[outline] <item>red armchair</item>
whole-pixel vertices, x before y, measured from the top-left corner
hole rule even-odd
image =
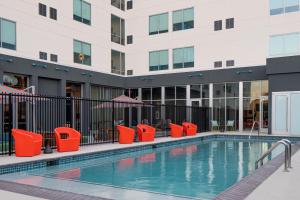
[[[181,137],[183,136],[183,127],[179,125],[171,123],[170,122],[169,126],[171,130],[171,137],[176,137],[174,138]]]
[[[155,128],[148,125],[140,124],[136,126],[138,127],[137,128],[138,138],[140,142],[147,142],[154,141],[155,134],[156,130]]]
[[[12,134],[14,138],[15,154],[18,157],[30,157],[38,155],[41,153],[42,141],[42,136],[39,134],[34,133],[23,130],[17,129],[12,129]]]
[[[197,125],[193,124],[194,123],[185,122],[181,124],[183,125],[183,130],[186,136],[192,136],[196,135],[197,131]]]
[[[118,125],[117,128],[119,132],[119,143],[122,144],[132,144],[134,140],[135,130],[131,128],[126,127],[122,125]]]
[[[72,128],[64,127],[59,127],[54,130],[55,134],[57,149],[58,152],[62,152],[77,151],[79,150],[80,140],[80,136],[81,134],[79,132]]]

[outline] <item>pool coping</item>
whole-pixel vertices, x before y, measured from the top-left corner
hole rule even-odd
[[[256,170],[252,173],[245,177],[235,184],[228,188],[224,191],[215,197],[214,200],[240,200],[245,199],[260,185],[268,178],[278,170],[283,165],[285,157],[284,152],[279,155]],[[292,155],[294,155],[300,148],[300,142],[296,142],[298,143],[292,145]]]
[[[70,192],[55,190],[52,189],[35,186],[28,185],[12,182],[0,180],[0,190],[8,191],[11,192],[39,198],[43,199],[56,200],[58,199],[63,200],[68,200],[72,199],[81,200],[112,200],[110,199],[80,194]]]

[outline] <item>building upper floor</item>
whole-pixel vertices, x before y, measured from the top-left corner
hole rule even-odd
[[[92,0],[71,0],[65,1],[51,0],[2,0],[0,4],[0,45],[0,53],[13,56],[54,63],[71,67],[105,73],[112,73],[122,75],[139,75],[160,74],[192,71],[217,70],[221,68],[230,68],[266,65],[266,58],[294,55],[298,55],[300,44],[299,34],[300,30],[299,21],[299,0],[256,0],[247,2],[236,0],[226,0],[222,1],[212,0],[184,0],[154,0],[108,0],[104,1]]]

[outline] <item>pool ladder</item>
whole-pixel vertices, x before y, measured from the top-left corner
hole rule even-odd
[[[278,146],[283,145],[284,145],[285,149],[284,169],[284,171],[288,172],[288,168],[292,168],[291,163],[292,150],[292,146],[290,140],[286,139],[283,139],[277,142],[255,162],[255,169],[257,169],[264,164],[264,159],[271,154],[273,150],[277,148]]]

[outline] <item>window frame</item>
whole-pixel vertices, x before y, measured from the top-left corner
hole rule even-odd
[[[89,25],[91,26],[92,24],[92,8],[91,3],[88,2],[83,0],[73,0],[73,20],[84,24]],[[85,19],[83,16],[83,4],[89,5],[90,17],[90,19]],[[75,1],[80,1],[80,15],[81,16],[75,15],[74,10]]]
[[[16,51],[17,49],[17,22],[4,18],[1,18],[0,16],[0,48],[9,49],[7,50],[12,50]],[[2,31],[3,28],[2,25],[3,22],[1,21],[6,21],[11,23],[14,24],[15,33],[14,34],[15,43],[13,47],[14,48],[3,47]],[[11,45],[10,43],[9,45]]]
[[[47,5],[40,3],[38,4],[39,8],[39,15],[45,17],[47,17]]]
[[[270,58],[283,57],[299,55],[300,53],[300,32],[292,32],[290,33],[282,34],[270,35],[269,38],[269,46],[268,57]],[[291,53],[287,53],[286,50],[286,37],[292,35],[297,35],[298,37],[298,47],[297,52]],[[271,54],[271,42],[272,38],[276,38],[274,37],[280,37],[282,40],[282,52],[280,52],[276,54]]]
[[[80,64],[88,66],[92,66],[92,47],[91,43],[84,42],[76,39],[73,39],[73,62],[77,64]],[[79,42],[81,45],[81,50],[80,54],[81,54],[85,55],[82,50],[82,48],[83,50],[82,45],[85,44],[89,45],[90,49],[90,56],[89,54],[90,58],[90,63],[88,64],[84,63],[83,59],[81,62],[82,63],[76,62],[75,61],[75,56],[74,54],[78,52],[75,52],[75,46],[74,44],[75,42]]]
[[[172,28],[173,32],[186,30],[193,29],[194,29],[195,25],[195,9],[194,7],[191,7],[187,8],[176,10],[172,12]],[[185,21],[184,16],[184,11],[188,11],[186,10],[192,10],[193,12],[193,20],[191,21]],[[174,23],[174,14],[177,12],[181,12],[181,14],[182,18],[180,23]],[[192,22],[192,26],[188,28],[184,28],[186,27],[185,24],[191,22]],[[178,29],[175,28],[176,24],[181,24],[180,28]]]
[[[52,7],[49,8],[50,17],[49,15],[50,19],[57,20],[57,9]]]
[[[195,66],[195,47],[193,46],[190,46],[186,47],[174,48],[172,52],[173,52],[172,57],[173,65],[173,69],[191,68],[194,68]],[[185,53],[187,52],[184,52],[188,49],[193,49],[193,62],[185,62]],[[175,58],[174,51],[176,51],[177,50],[182,50],[182,58],[183,60],[182,61],[184,62],[180,63],[175,63]],[[193,63],[193,66],[186,66],[186,63]],[[182,64],[181,66],[183,67],[176,66],[175,68],[175,64]]]
[[[149,23],[148,27],[148,31],[149,35],[155,35],[159,34],[168,33],[169,31],[169,13],[167,12],[163,12],[165,13],[154,14],[156,15],[150,15],[149,18],[148,24]],[[153,17],[159,17],[159,23],[157,24],[158,28],[159,29],[154,32],[151,32],[151,18]],[[160,27],[160,17],[164,15],[166,15],[167,19],[167,30],[162,30],[161,32]]]
[[[167,70],[169,69],[169,50],[167,49],[161,49],[163,50],[150,51],[148,55],[149,57],[149,70],[150,72],[154,71],[158,71]],[[151,53],[159,53],[159,60],[158,58],[159,62],[159,65],[157,67],[159,68],[155,69],[152,68],[157,66],[152,66],[151,67],[151,62],[150,57],[151,59]],[[166,57],[168,58],[167,61],[168,61],[167,66],[166,68],[163,68],[161,67],[165,65],[161,65],[160,60],[161,55],[160,55],[163,51],[164,52],[166,51],[168,56]]]

